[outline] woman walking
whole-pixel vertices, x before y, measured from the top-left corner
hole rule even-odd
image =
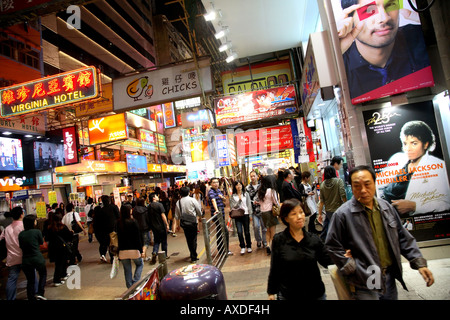
[[[270,180],[265,176],[261,180],[261,185],[258,191],[257,198],[255,203],[260,205],[261,213],[264,225],[267,229],[266,234],[266,241],[267,245],[266,250],[268,255],[272,254],[270,249],[274,235],[276,230],[276,226],[278,223],[277,217],[274,217],[272,213],[272,208],[273,204],[280,206],[275,190],[271,188],[272,185]]]
[[[243,185],[241,181],[236,181],[233,185],[232,195],[230,198],[230,204],[231,210],[236,209],[244,209],[244,216],[235,218],[241,252],[240,250],[241,255],[245,254],[247,248],[248,253],[252,252],[251,244],[250,227],[250,218],[252,215],[252,207],[250,197],[248,193]]]

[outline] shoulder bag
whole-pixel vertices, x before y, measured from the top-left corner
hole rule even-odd
[[[280,206],[278,204],[272,203],[272,214],[274,217],[278,217],[280,214]],[[276,200],[277,199],[276,192],[275,194],[273,188],[272,190],[273,196]]]
[[[181,198],[178,203],[179,204],[180,214],[180,225],[183,229],[197,227],[197,217],[191,214],[185,213],[182,212],[181,203]]]
[[[130,259],[137,259],[141,257],[141,254],[139,250],[135,249],[136,250],[120,250],[118,256],[119,260]]]
[[[75,215],[73,211],[72,216],[73,214],[73,219],[71,223],[72,229],[72,230],[74,233],[75,234],[81,233],[83,231],[81,227],[79,225],[75,218]]]

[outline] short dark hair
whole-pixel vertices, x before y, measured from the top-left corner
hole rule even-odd
[[[326,166],[324,170],[324,178],[325,180],[329,179],[337,177],[336,176],[336,169],[332,166]]]
[[[283,175],[284,179],[286,179],[289,175],[290,174],[293,172],[289,169],[285,169],[287,170],[284,170]]]
[[[184,197],[189,196],[190,192],[190,188],[188,187],[183,187],[180,189],[180,193],[181,197]]]
[[[312,174],[308,171],[303,171],[305,172],[302,172],[301,178],[303,179],[307,178],[305,179],[309,179],[311,175]]]
[[[154,192],[150,194],[149,197],[150,201],[153,202],[155,197],[157,196],[157,193]]]
[[[212,177],[214,178],[211,178],[210,182],[212,183],[215,179],[216,180],[220,183],[220,179],[216,177]]]
[[[94,201],[92,197],[89,197],[87,201],[88,204],[92,204]]]
[[[34,215],[28,215],[24,217],[23,222],[24,230],[29,230],[34,229],[35,225],[36,216]]]
[[[428,143],[428,146],[426,151],[431,150],[429,151],[434,151],[436,143],[435,140],[436,140],[432,130],[429,125],[422,121],[417,120],[415,121],[410,121],[404,124],[402,128],[401,127],[400,137],[405,136],[411,136],[415,137],[423,143],[423,144]]]
[[[374,183],[376,180],[376,174],[373,168],[369,166],[365,165],[361,165],[352,169],[349,173],[349,180],[351,185],[352,183],[352,175],[357,172],[362,171],[368,171],[371,175],[373,179]]]
[[[53,203],[51,207],[52,209],[56,209],[58,207],[58,203]]]
[[[242,193],[244,194],[246,190],[245,191],[245,186],[241,181],[237,180],[233,183],[232,195],[233,194],[237,194],[237,190],[236,188],[237,184],[241,184],[242,186]]]
[[[137,206],[145,206],[145,199],[141,197],[142,198],[138,198],[137,201]]]
[[[73,204],[69,202],[66,207],[66,211],[69,212],[71,212],[73,210],[74,206]]]
[[[340,164],[343,160],[344,159],[340,156],[334,156],[331,160],[331,166],[335,165],[333,164],[335,163]]]
[[[290,225],[285,221],[285,220],[291,211],[298,206],[302,207],[301,206],[301,202],[298,199],[294,198],[290,198],[292,199],[285,200],[282,204],[281,208],[280,209],[280,218],[285,225],[288,226]]]
[[[358,4],[358,0],[341,0],[341,5],[342,9],[345,9],[353,5]]]
[[[10,215],[13,219],[14,220],[18,220],[20,218],[23,213],[23,211],[22,207],[18,206],[16,207],[14,207],[11,211]]]
[[[111,199],[110,196],[106,195],[102,195],[101,198],[101,199],[103,206],[109,205],[111,203]]]

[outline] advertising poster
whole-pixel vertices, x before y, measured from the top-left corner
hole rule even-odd
[[[427,101],[412,104],[366,111],[363,114],[372,163],[377,176],[376,185],[378,197],[385,199],[393,205],[399,213],[406,228],[420,241],[431,240],[450,237],[450,191],[446,165],[443,159],[443,154],[432,102]]]
[[[20,139],[6,138],[0,137],[0,170],[9,171],[21,171],[24,169],[23,167],[22,144]]]
[[[147,161],[146,156],[142,155],[140,155],[126,154],[127,170],[128,173],[146,173],[148,172]]]
[[[371,0],[360,0],[357,6],[352,6],[352,1],[331,0],[344,63],[346,71],[352,103],[357,104],[367,101],[435,85],[418,13],[412,10],[406,0],[375,1]],[[416,1],[412,0],[413,4],[417,7]]]
[[[215,136],[217,149],[217,155],[219,166],[226,166],[230,165],[228,150],[227,134],[222,134],[224,135],[219,135]]]
[[[126,122],[125,113],[120,113],[122,114],[117,114],[100,118],[92,119],[88,120],[89,139],[90,145],[105,143],[115,141],[128,139],[128,131]]]
[[[64,154],[64,143],[56,143],[36,141],[34,143],[34,162],[36,171],[49,169],[66,165]]]
[[[292,133],[290,125],[281,126],[256,130],[250,130],[246,132],[236,134],[237,153],[239,157],[269,153],[275,153],[287,149],[291,149],[294,147]]]
[[[215,99],[214,102],[216,117],[216,123],[218,127],[254,121],[271,118],[282,118],[287,116],[291,116],[297,112],[295,87],[291,85],[281,87],[266,89]]]

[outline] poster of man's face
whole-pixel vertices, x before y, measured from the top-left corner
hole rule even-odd
[[[350,94],[353,104],[359,103],[434,85],[431,69],[419,17],[417,13],[410,8],[408,1],[401,0],[331,0],[336,21],[336,25],[348,81]]]

